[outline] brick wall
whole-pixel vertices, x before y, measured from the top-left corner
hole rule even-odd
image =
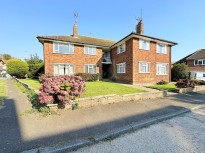
[[[48,74],[53,75],[54,73],[54,65],[55,63],[70,64],[74,64],[75,66],[75,73],[83,73],[84,71],[84,64],[97,64],[97,73],[102,73],[102,66],[101,62],[102,58],[102,50],[101,48],[97,48],[97,52],[96,55],[85,55],[84,52],[84,46],[82,45],[74,45],[74,54],[63,54],[53,53],[53,42],[45,42],[44,45],[44,52],[45,70],[45,74]]]
[[[116,47],[111,50],[111,54],[112,64],[110,67],[109,72],[111,74],[111,78],[113,78],[117,80],[115,81],[127,83],[132,83],[133,81],[133,62],[132,64],[133,56],[133,52],[132,39],[131,39],[125,42],[126,44],[125,52],[123,52],[119,54],[117,54],[117,47]],[[117,73],[117,68],[116,64],[122,63],[126,62],[126,73]]]
[[[187,64],[189,68],[189,71],[205,71],[205,65],[194,65],[194,60],[189,60],[188,59]]]
[[[170,71],[171,61],[171,46],[167,46],[168,54],[162,54],[156,53],[156,42],[150,42],[150,49],[149,51],[141,50],[139,48],[139,39],[135,38],[133,38],[126,41],[126,51],[120,54],[117,54],[117,47],[111,50],[112,65],[110,69],[110,73],[112,73],[112,77],[116,78],[117,81],[127,83],[134,83],[138,84],[147,83],[154,83],[158,82],[162,80],[169,82],[170,82],[171,70]],[[169,71],[167,75],[156,75],[156,63],[165,63],[169,64],[168,67],[168,71]],[[150,62],[150,73],[139,73],[139,61]],[[115,71],[117,71],[116,64],[120,63],[124,63],[122,62],[126,62],[126,73],[119,74]]]
[[[160,54],[156,52],[156,42],[150,42],[150,49],[149,51],[141,50],[139,48],[139,39],[133,39],[133,50],[134,54],[133,55],[134,59],[133,64],[133,72],[134,70],[133,81],[135,83],[154,83],[158,82],[162,80],[169,82],[170,82],[170,78],[171,52],[171,47],[169,46],[167,47],[168,53],[169,54]],[[168,63],[169,65],[169,71],[168,75],[156,75],[156,63]],[[139,73],[139,61],[150,62],[150,73]]]

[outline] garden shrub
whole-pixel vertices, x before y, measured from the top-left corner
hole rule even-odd
[[[28,64],[25,62],[19,59],[11,59],[7,61],[6,68],[7,73],[11,75],[12,76],[16,76],[17,78],[21,78],[25,77],[25,76],[28,72]]]
[[[179,80],[178,80],[176,84],[177,88],[185,88],[190,87],[194,88],[195,86],[195,82],[193,80],[185,79],[181,79]]]
[[[205,81],[203,80],[194,80],[194,83],[197,85],[205,85]]]
[[[88,73],[77,73],[76,76],[80,76],[84,81],[98,81],[100,77],[100,74],[98,73],[94,74]]]
[[[164,85],[169,83],[163,80],[160,80],[162,81],[155,83],[158,85]]]
[[[40,86],[39,103],[42,104],[46,105],[48,104],[55,103],[64,105],[69,104],[69,105],[73,105],[73,101],[74,101],[76,97],[80,97],[85,89],[85,83],[80,76],[74,76],[64,75],[66,76],[62,76],[50,77],[42,76],[40,77],[40,81],[42,84],[41,88]]]
[[[188,70],[188,66],[184,63],[180,63],[182,64],[174,64],[173,68],[171,70],[171,79],[172,81],[176,81],[180,79],[187,79],[188,77],[188,73],[189,75]]]

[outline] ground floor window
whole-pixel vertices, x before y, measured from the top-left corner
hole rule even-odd
[[[126,63],[120,63],[118,64],[117,65],[117,73],[126,73]]]
[[[85,66],[84,64],[84,73],[94,73],[92,74],[96,73],[96,70],[97,66],[95,65],[86,64]]]
[[[168,64],[164,63],[157,63],[156,66],[157,73],[155,74],[160,75],[167,75],[168,73]]]
[[[148,62],[139,62],[139,73],[150,73],[150,63]]]
[[[74,73],[74,65],[72,64],[54,64],[54,76],[63,75],[73,75]]]

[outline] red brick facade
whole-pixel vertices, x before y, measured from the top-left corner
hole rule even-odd
[[[158,82],[162,80],[169,82],[170,82],[170,78],[171,74],[170,70],[171,62],[171,46],[167,46],[167,54],[160,54],[156,52],[156,42],[150,42],[150,50],[147,51],[139,49],[139,39],[135,38],[131,38],[125,42],[126,46],[125,52],[118,54],[117,53],[117,47],[113,48],[111,51],[112,65],[110,71],[114,73],[113,74],[112,77],[118,81],[128,83],[137,83],[135,84],[144,83],[154,83]],[[167,63],[168,65],[168,74],[166,75],[156,75],[156,64],[159,63]],[[139,62],[150,62],[150,73],[139,73]],[[126,73],[120,73],[120,74],[115,71],[117,71],[116,64],[122,63],[125,62],[126,64]]]
[[[53,53],[53,42],[50,42],[46,41],[48,42],[44,42],[44,54],[45,70],[45,74],[54,75],[54,64],[74,64],[75,73],[84,73],[84,64],[90,64],[97,65],[97,73],[102,73],[102,66],[101,62],[102,58],[102,50],[101,48],[97,48],[96,55],[90,55],[84,54],[84,46],[82,45],[74,45],[74,54],[67,54]]]

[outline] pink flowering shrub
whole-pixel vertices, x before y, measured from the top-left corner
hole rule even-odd
[[[80,97],[85,89],[85,83],[80,76],[72,76],[64,75],[66,76],[61,76],[51,77],[43,76],[39,78],[39,79],[42,84],[42,85],[39,90],[40,90],[39,99],[39,103],[42,104],[47,104],[56,103],[65,105],[67,104],[72,105],[76,97]]]

